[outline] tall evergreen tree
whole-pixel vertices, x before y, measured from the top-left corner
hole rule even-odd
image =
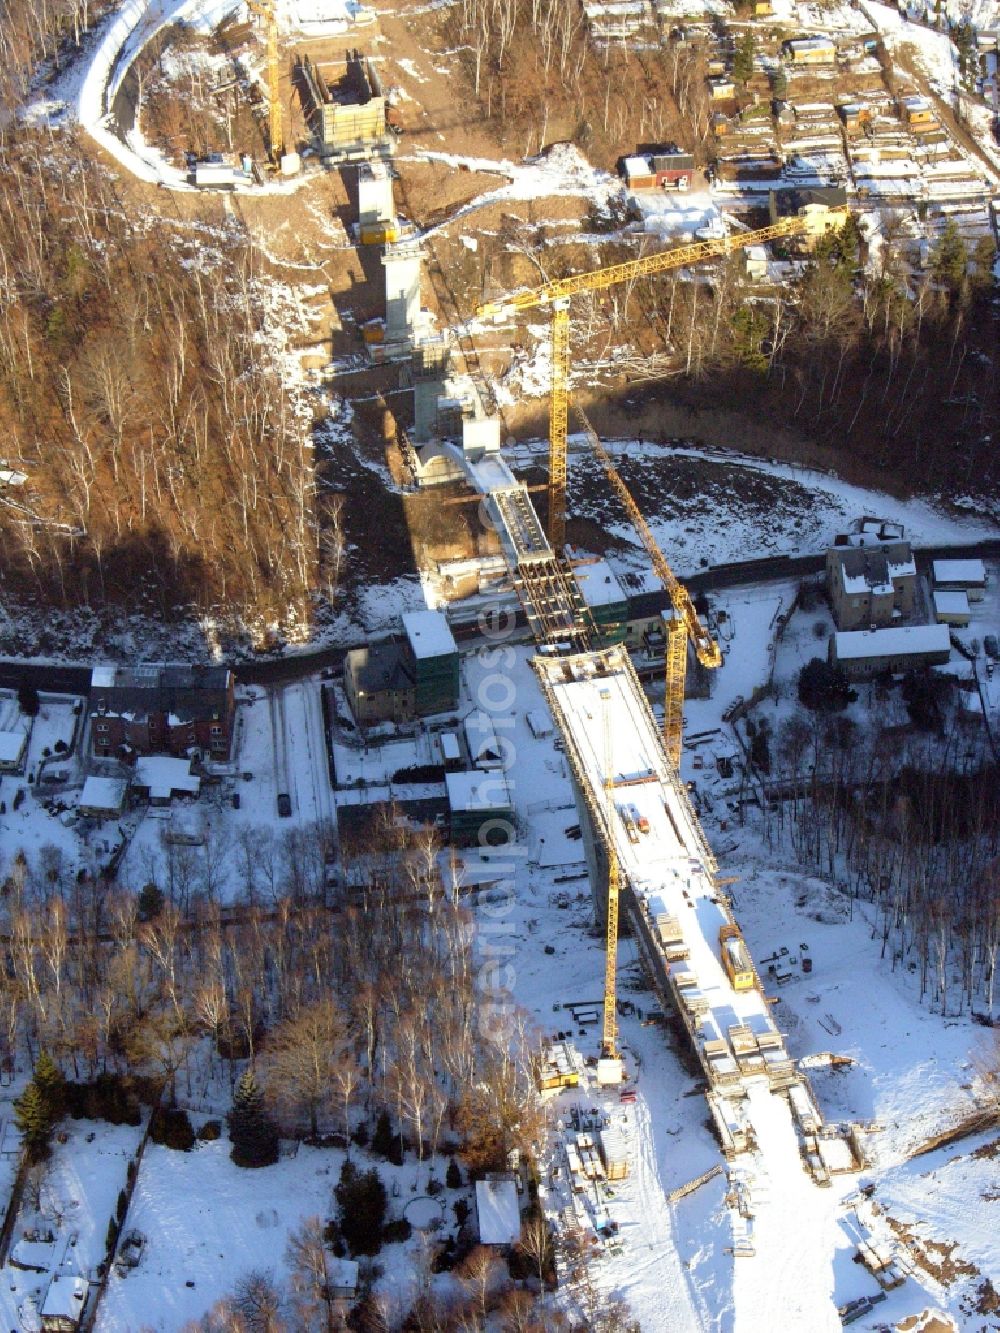
[[[241,1077],[235,1090],[233,1106],[228,1118],[232,1161],[239,1166],[251,1168],[273,1164],[278,1159],[279,1141],[278,1131],[263,1105],[263,1093],[258,1084],[252,1068],[248,1068]]]
[[[373,1255],[379,1252],[382,1244],[382,1234],[388,1206],[388,1197],[378,1172],[374,1167],[362,1173],[349,1159],[342,1166],[340,1178],[334,1192],[338,1208],[338,1220],[341,1233],[352,1255]]]
[[[755,44],[752,29],[747,28],[743,35],[737,39],[732,73],[734,81],[741,86],[746,84],[753,77]]]
[[[44,1095],[33,1079],[14,1103],[15,1121],[20,1132],[28,1160],[32,1163],[42,1161],[48,1156],[54,1122]]]
[[[41,1049],[34,1068],[33,1079],[47,1106],[53,1123],[62,1117],[65,1112],[65,1079],[47,1051]]]

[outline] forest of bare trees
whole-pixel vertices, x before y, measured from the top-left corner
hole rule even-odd
[[[803,867],[842,884],[845,904],[866,901],[883,956],[893,968],[908,968],[918,980],[920,998],[944,1016],[972,1011],[990,1017],[995,1013],[996,971],[1000,949],[1000,799],[997,792],[995,759],[981,726],[970,731],[947,710],[939,733],[911,725],[866,730],[842,713],[796,712],[767,740],[768,784],[782,795],[766,804],[765,834],[772,849],[788,844]],[[907,690],[921,698],[921,678],[914,678]]]
[[[317,563],[313,464],[309,428],[279,377],[273,350],[275,286],[258,269],[258,257],[241,232],[134,216],[109,177],[71,138],[27,131],[0,148],[0,410],[7,464],[26,475],[27,483],[0,496],[0,552],[8,588],[63,606],[112,603],[127,595],[130,606],[170,619],[193,608],[249,625],[303,615]]]
[[[572,138],[587,150],[611,161],[634,140],[675,138],[690,146],[701,146],[709,127],[705,50],[695,45],[674,45],[663,51],[638,51],[616,45],[599,52],[589,38],[583,6],[576,0],[462,0],[453,14],[454,35],[467,49],[467,71],[471,88],[487,118],[495,118],[501,133],[525,135],[536,149],[559,138]]]
[[[346,876],[336,888],[297,881],[291,868],[303,848],[274,847],[271,878],[248,881],[222,906],[206,863],[192,892],[179,899],[167,874],[134,887],[64,873],[57,856],[16,857],[4,886],[0,924],[8,964],[0,974],[0,1063],[68,1079],[60,1101],[91,1117],[141,1100],[184,1109],[237,1102],[249,1079],[262,1090],[265,1115],[287,1136],[346,1151],[347,1173],[385,1155],[396,1166],[409,1161],[423,1189],[439,1192],[442,1157],[451,1157],[456,1182],[537,1158],[546,1126],[535,1082],[536,1034],[497,982],[469,908],[441,872],[434,830],[405,830],[387,816],[362,846],[349,851]],[[573,1230],[557,1242],[572,1297],[558,1312],[541,1303],[553,1279],[553,1238],[536,1200],[528,1209],[522,1238],[509,1267],[493,1249],[426,1238],[410,1296],[366,1294],[347,1321],[330,1300],[324,1274],[340,1235],[333,1219],[305,1218],[289,1240],[287,1287],[268,1271],[250,1270],[239,1278],[232,1294],[194,1328],[249,1333],[352,1328],[374,1333],[403,1328],[439,1333],[472,1331],[636,1333],[627,1309],[593,1282],[591,1245]],[[321,828],[309,831],[309,856],[325,861],[329,842]],[[432,1286],[433,1273],[448,1270],[455,1280],[444,1290]],[[366,1260],[366,1289],[378,1271]]]

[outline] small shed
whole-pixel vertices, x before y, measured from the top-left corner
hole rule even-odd
[[[0,731],[0,772],[14,772],[19,771],[22,765],[27,745],[27,731]]]
[[[960,627],[966,627],[970,624],[971,614],[968,597],[965,591],[953,591],[935,590],[933,596],[936,620],[939,624]]]
[[[529,710],[526,715],[526,720],[533,736],[538,740],[553,735],[553,726],[551,718],[547,713],[540,710]]]
[[[110,819],[119,817],[123,811],[129,784],[123,779],[90,775],[86,779],[78,801],[79,814],[98,820]]]
[[[510,1247],[519,1241],[521,1232],[519,1203],[515,1177],[511,1174],[487,1176],[484,1180],[477,1181],[475,1187],[476,1211],[480,1244]]]
[[[461,748],[458,736],[453,732],[441,732],[435,738],[440,761],[445,768],[450,770],[460,766],[462,755]]]
[[[328,1258],[326,1262],[329,1290],[334,1299],[353,1301],[357,1295],[359,1268],[358,1262],[348,1259]]]
[[[168,806],[174,796],[198,796],[200,789],[200,778],[192,773],[190,760],[160,755],[150,756],[140,756],[136,761],[134,785],[139,794],[146,795],[152,806]]]
[[[503,769],[510,754],[510,745],[505,741],[503,747],[497,736],[492,715],[482,709],[474,709],[464,719],[463,728],[469,756],[474,767],[481,769]]]
[[[646,156],[632,156],[624,159],[622,165],[622,173],[629,189],[634,190],[654,189],[656,185],[656,180],[651,163]]]
[[[935,590],[965,592],[970,602],[982,600],[985,592],[986,580],[986,572],[984,562],[980,559],[947,559],[935,560],[932,565],[933,581]]]
[[[744,259],[747,278],[754,282],[766,279],[768,272],[768,256],[765,246],[749,246],[744,251]]]

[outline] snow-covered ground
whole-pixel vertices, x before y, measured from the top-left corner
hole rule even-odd
[[[99,1265],[105,1260],[108,1223],[115,1215],[119,1192],[125,1187],[128,1164],[138,1150],[142,1129],[81,1120],[67,1122],[54,1144],[51,1159],[43,1173],[38,1211],[23,1203],[13,1237],[12,1258],[18,1259],[17,1243],[27,1228],[42,1228],[54,1236],[52,1244],[36,1246],[31,1259],[47,1269],[43,1272],[17,1267],[8,1260],[0,1282],[0,1320],[6,1330],[39,1328],[36,1310],[41,1307],[53,1273],[58,1272],[61,1283],[76,1277],[97,1282]]]
[[[1000,522],[985,512],[981,501],[952,502],[959,512],[924,498],[899,499],[816,470],[693,445],[611,440],[603,443],[633,490],[650,494],[641,507],[659,543],[679,573],[690,574],[707,567],[773,555],[821,554],[861,514],[878,514],[904,523],[907,538],[916,546],[970,543],[1000,537]],[[587,499],[574,494],[573,457],[589,451],[582,435],[571,438],[569,511],[597,518],[608,531],[637,546],[635,560],[612,550],[608,558],[627,572],[648,572],[648,563],[622,509],[612,499],[598,465],[590,459],[583,462],[594,480]],[[548,445],[540,441],[508,450],[510,465],[522,468],[542,460]],[[596,509],[598,488],[609,498]],[[649,574],[646,586],[657,586]]]
[[[227,1136],[214,1142],[199,1143],[187,1154],[151,1144],[145,1152],[128,1217],[127,1227],[140,1229],[147,1241],[140,1265],[125,1276],[113,1272],[96,1322],[98,1333],[136,1333],[140,1329],[158,1333],[174,1333],[209,1311],[213,1304],[232,1292],[239,1278],[253,1270],[273,1273],[279,1283],[288,1276],[286,1250],[289,1234],[313,1215],[325,1222],[336,1211],[332,1195],[345,1156],[341,1150],[303,1146],[271,1167],[244,1170],[232,1164]],[[417,1233],[409,1243],[384,1247],[377,1261],[384,1271],[380,1289],[411,1302],[415,1294],[414,1268],[420,1243]],[[423,1192],[430,1168],[412,1161],[399,1168],[377,1163],[390,1197],[390,1217],[402,1216],[408,1203]],[[456,1195],[440,1195],[442,1216]]]

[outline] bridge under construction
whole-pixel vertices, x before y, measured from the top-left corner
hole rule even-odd
[[[793,1062],[737,923],[715,859],[625,647],[597,648],[598,636],[568,563],[550,547],[527,490],[495,459],[485,500],[538,646],[533,666],[566,749],[583,829],[597,918],[607,911],[609,868],[614,866],[625,918],[631,925],[645,971],[664,1008],[677,1016],[705,1076],[705,1095],[728,1166],[732,1255],[754,1261],[760,1279],[742,1278],[749,1301],[774,1304],[775,1320],[796,1310],[795,1274],[788,1257],[807,1241],[797,1239],[796,1217],[830,1213],[829,1197],[815,1188],[863,1164],[857,1130],[825,1125],[809,1082]],[[800,1310],[811,1328],[826,1327],[828,1310]],[[820,1257],[801,1252],[799,1262],[811,1263]],[[486,479],[469,468],[474,482]]]

